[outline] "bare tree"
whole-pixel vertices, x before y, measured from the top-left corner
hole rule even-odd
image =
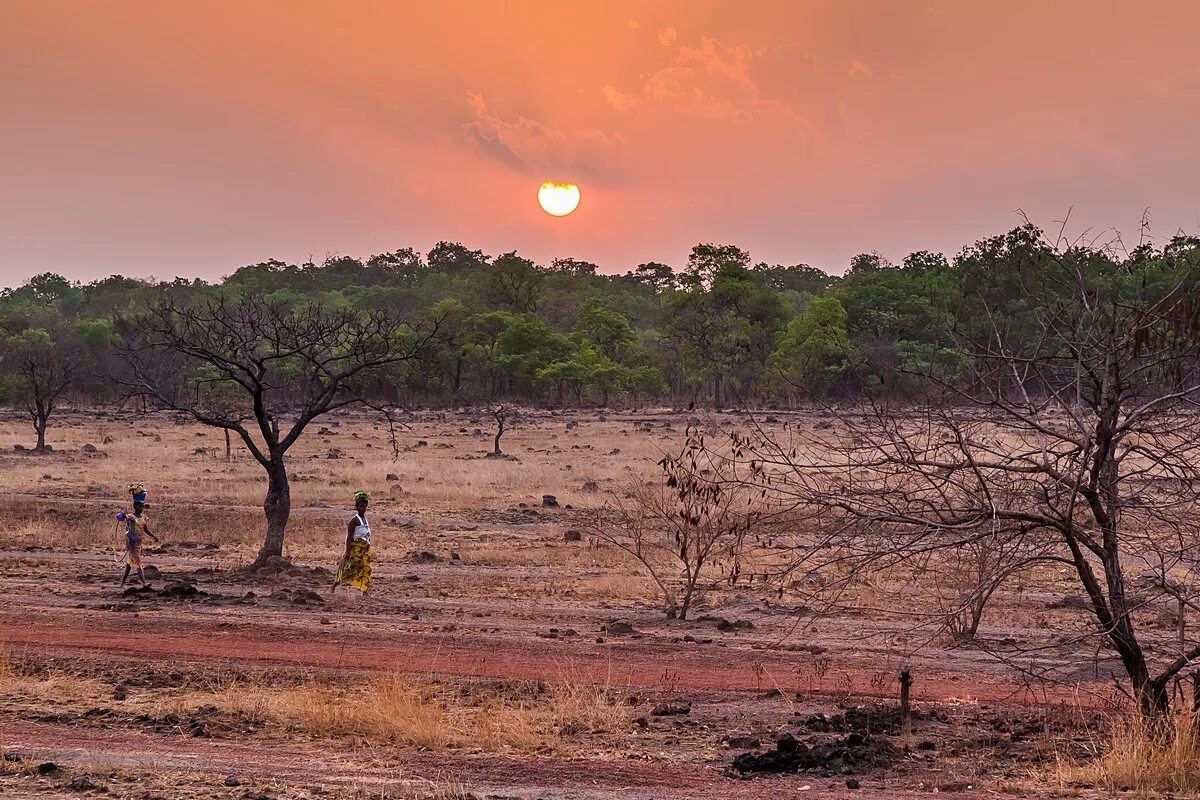
[[[291,504],[285,456],[311,422],[324,414],[362,401],[369,385],[400,364],[417,359],[436,330],[436,323],[420,331],[403,321],[379,312],[333,311],[313,306],[292,309],[251,295],[235,299],[221,297],[186,306],[166,299],[141,314],[118,321],[124,339],[120,354],[129,370],[121,379],[133,392],[146,396],[166,408],[186,412],[201,423],[235,433],[267,473],[268,487],[264,503],[267,531],[255,568],[281,556]],[[230,388],[236,387],[241,403],[231,403]]]
[[[1015,276],[1036,301],[1022,321],[979,300],[955,329],[955,346],[970,358],[977,376],[964,384],[926,370],[926,399],[905,407],[873,406],[857,414],[828,409],[837,422],[827,429],[734,433],[728,470],[775,502],[820,512],[825,522],[801,543],[797,565],[827,564],[852,576],[935,557],[944,565],[982,556],[981,582],[962,597],[969,625],[975,625],[989,594],[1008,576],[1039,562],[1067,565],[1083,591],[1097,633],[1120,659],[1129,689],[1144,715],[1155,716],[1168,708],[1168,682],[1200,657],[1200,646],[1182,636],[1163,643],[1147,623],[1158,601],[1172,599],[1181,612],[1193,609],[1200,525],[1194,514],[1200,495],[1200,373],[1197,369],[1200,317],[1195,265],[1165,258],[1116,260],[1091,248],[1040,246],[1034,267]],[[1017,336],[1007,333],[1017,323],[1025,326]]]
[[[587,525],[590,535],[635,557],[661,592],[667,615],[685,620],[700,595],[720,585],[737,583],[742,571],[741,554],[747,536],[767,525],[767,516],[760,507],[749,505],[745,487],[721,477],[719,464],[710,461],[702,447],[703,438],[693,432],[680,454],[666,456],[659,462],[665,473],[661,484],[636,488],[626,499],[615,495],[605,507],[594,514]]]

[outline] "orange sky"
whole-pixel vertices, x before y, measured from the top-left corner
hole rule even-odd
[[[851,254],[876,249],[897,261],[914,248],[947,250],[1017,224],[1017,208],[1048,226],[1074,205],[1073,221],[1135,233],[1143,208],[1150,207],[1157,236],[1200,229],[1200,59],[1195,55],[1200,2],[1093,0],[875,0],[662,0],[658,2],[308,2],[276,0],[168,2],[6,0],[0,20],[0,285],[49,269],[83,280],[114,273],[214,278],[268,257],[297,261],[336,252],[359,255],[453,239],[493,253],[515,249],[540,261],[572,255],[620,272],[649,259],[680,265],[696,241],[736,242],[762,260],[843,270]],[[536,207],[536,187],[545,178],[578,182],[584,203],[570,218],[551,218]]]

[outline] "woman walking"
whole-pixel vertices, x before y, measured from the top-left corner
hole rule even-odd
[[[357,491],[354,496],[356,514],[348,521],[345,552],[338,568],[331,594],[336,590],[337,586],[344,583],[358,589],[365,594],[368,590],[372,574],[370,547],[371,547],[370,526],[367,520],[367,512],[370,496],[367,491]]]
[[[157,537],[151,532],[144,514],[147,492],[139,485],[134,485],[129,488],[133,503],[133,512],[119,515],[117,520],[125,523],[125,571],[120,585],[124,587],[132,570],[136,569],[138,579],[141,585],[145,586],[145,577],[143,569],[141,547],[143,535],[148,536],[157,543]]]

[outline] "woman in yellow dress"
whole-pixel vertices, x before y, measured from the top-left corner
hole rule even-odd
[[[355,587],[365,594],[368,590],[372,575],[370,526],[367,520],[367,512],[370,496],[367,491],[359,491],[354,494],[356,513],[348,522],[345,552],[337,571],[332,591],[336,591],[338,585],[345,584]]]

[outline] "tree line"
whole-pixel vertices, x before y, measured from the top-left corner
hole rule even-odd
[[[1003,323],[1013,336],[1034,335],[1033,319],[1039,304],[1056,301],[1055,286],[1046,285],[1057,249],[1031,224],[965,246],[954,258],[920,250],[894,265],[875,252],[855,256],[842,277],[808,266],[753,263],[749,252],[732,245],[698,244],[679,271],[662,263],[645,263],[621,275],[606,275],[593,263],[561,257],[542,267],[514,252],[494,256],[444,241],[423,255],[409,248],[361,259],[341,255],[301,266],[273,260],[240,268],[219,283],[180,279],[159,282],[116,276],[81,285],[49,272],[0,294],[0,327],[3,333],[3,400],[28,412],[42,446],[47,422],[63,399],[102,404],[120,396],[113,353],[121,347],[120,323],[163,305],[182,309],[218,299],[253,297],[282,312],[314,309],[364,318],[381,313],[438,331],[404,367],[370,389],[383,402],[431,405],[512,402],[558,405],[600,405],[660,402],[716,406],[795,404],[816,398],[906,397],[919,389],[907,376],[937,369],[946,377],[969,381],[972,365],[959,341],[983,336],[984,310],[1004,308]],[[1164,280],[1195,264],[1200,238],[1179,235],[1159,249],[1147,244],[1120,254],[1111,247],[1075,245],[1065,251],[1097,273],[1159,272]]]

